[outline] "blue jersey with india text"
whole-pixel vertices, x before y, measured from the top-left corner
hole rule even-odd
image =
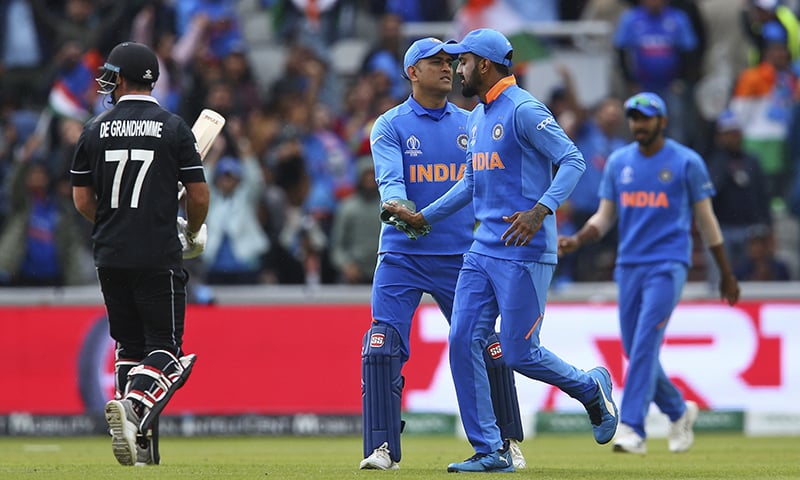
[[[467,148],[469,161],[465,174],[462,192],[450,191],[448,195],[471,195],[478,225],[470,251],[497,258],[557,264],[557,235],[555,215],[547,215],[541,227],[527,246],[506,246],[501,237],[511,224],[502,219],[519,211],[528,211],[540,202],[554,212],[569,195],[585,169],[584,159],[574,144],[566,135],[544,104],[516,84],[515,76],[508,76],[498,82],[487,92],[486,103],[480,103],[470,114],[468,122],[469,144]],[[452,203],[446,196],[422,211],[423,215],[432,223],[447,213]],[[554,178],[554,165],[559,167]]]
[[[691,266],[691,249],[692,205],[716,194],[703,159],[694,151],[669,138],[661,149],[649,158],[640,153],[637,142],[630,143],[612,153],[605,168],[600,188],[600,196],[615,203],[617,209],[619,238],[617,264],[628,265],[668,261],[678,261]]]
[[[442,111],[427,111],[411,95],[406,101],[382,114],[376,121],[371,131],[370,140],[377,181],[382,202],[393,199],[408,199],[415,203],[418,211],[440,197],[462,178],[466,167],[466,121],[468,112],[448,102]],[[473,210],[470,204],[462,203],[451,216],[436,224],[429,235],[410,241],[404,233],[389,225],[383,225],[380,238],[379,252],[439,255],[462,254],[468,250],[475,222]]]

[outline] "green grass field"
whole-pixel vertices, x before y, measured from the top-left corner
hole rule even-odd
[[[403,438],[403,457],[400,470],[387,472],[357,470],[361,456],[361,439],[354,437],[248,437],[163,438],[161,447],[162,464],[155,467],[123,467],[117,464],[111,452],[109,439],[105,437],[4,437],[0,438],[0,479],[56,479],[60,480],[129,479],[322,479],[398,478],[428,480],[454,477],[446,472],[446,464],[469,457],[473,453],[466,440],[445,436],[409,436]],[[667,451],[665,438],[648,440],[649,455],[640,456],[612,453],[610,446],[597,446],[587,435],[546,435],[526,440],[522,445],[529,467],[514,474],[517,478],[614,480],[637,479],[800,479],[800,437],[764,437],[752,438],[731,434],[698,434],[694,448],[686,454],[672,454]]]

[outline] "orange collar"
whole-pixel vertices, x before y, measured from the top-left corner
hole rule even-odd
[[[491,87],[487,92],[485,97],[486,99],[485,103],[488,104],[497,99],[502,92],[509,87],[517,84],[516,79],[514,75],[510,75],[500,80]]]

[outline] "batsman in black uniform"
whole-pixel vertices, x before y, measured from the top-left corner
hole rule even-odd
[[[111,52],[97,80],[100,87],[98,93],[108,95],[113,107],[87,122],[76,147],[71,170],[74,203],[79,212],[93,223],[94,258],[108,316],[111,336],[116,342],[116,396],[106,404],[105,413],[112,436],[112,449],[119,464],[159,464],[157,421],[158,415],[175,392],[189,377],[195,356],[182,350],[188,274],[181,259],[199,255],[204,248],[206,232],[204,223],[209,205],[209,193],[194,135],[184,120],[162,108],[150,94],[160,73],[157,58],[150,48],[133,42],[118,44]],[[179,181],[186,187],[186,219],[177,222]]]

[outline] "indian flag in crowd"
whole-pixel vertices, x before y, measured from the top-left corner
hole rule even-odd
[[[83,55],[82,60],[70,68],[60,72],[50,91],[48,101],[50,107],[57,115],[86,121],[91,115],[92,105],[96,89],[95,79],[101,60],[98,52],[91,50]]]

